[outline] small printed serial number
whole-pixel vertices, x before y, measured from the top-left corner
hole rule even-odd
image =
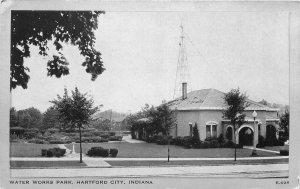
[[[279,185],[284,184],[289,184],[289,181],[276,181],[276,184],[281,184]]]

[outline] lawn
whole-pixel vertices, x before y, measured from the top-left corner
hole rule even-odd
[[[105,161],[108,163],[112,166],[118,166],[123,167],[123,166],[127,167],[132,166],[145,166],[149,167],[158,166],[177,166],[175,165],[182,166],[182,165],[189,166],[208,166],[213,165],[211,166],[228,164],[231,165],[242,165],[246,164],[247,165],[268,164],[275,164],[288,163],[289,159],[278,159],[258,160],[236,160],[238,161],[230,160],[205,160],[185,161],[173,161],[167,162],[167,158],[165,161]]]
[[[11,143],[10,148],[10,157],[37,157],[41,156],[41,149],[47,149],[57,147],[59,146],[56,144],[43,144],[25,143]]]
[[[27,167],[33,168],[37,167],[38,168],[49,168],[49,167],[53,168],[70,167],[74,168],[75,167],[83,167],[88,166],[84,163],[79,163],[79,161],[11,161],[10,163],[10,167],[13,168],[29,168]]]
[[[119,150],[117,157],[120,158],[162,158],[167,157],[167,145],[160,145],[149,143],[137,143],[117,142],[112,143],[82,143],[83,151],[85,155],[91,147],[98,146],[105,148],[115,148]],[[199,149],[185,149],[179,146],[170,145],[170,157],[175,158],[203,158],[234,157],[234,149],[228,148],[221,148]],[[11,157],[34,157],[41,156],[41,149],[53,148],[58,146],[54,144],[33,144],[15,143],[11,143]],[[237,157],[250,157],[252,150],[246,149],[237,149]],[[258,151],[259,157],[274,156],[278,156],[277,154],[273,153]],[[75,151],[79,154],[79,144],[75,144]],[[65,146],[71,150],[72,150],[72,144],[66,144]]]
[[[275,151],[286,150],[290,149],[289,148],[289,145],[285,145],[283,146],[267,146],[263,148],[269,150]]]

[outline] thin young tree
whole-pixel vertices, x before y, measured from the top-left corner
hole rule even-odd
[[[229,92],[225,94],[224,98],[225,102],[226,105],[227,103],[227,107],[223,112],[223,116],[230,120],[230,122],[233,126],[234,128],[234,133],[235,151],[235,155],[234,160],[236,161],[236,136],[236,131],[245,121],[245,114],[243,114],[244,110],[249,106],[249,103],[247,101],[247,97],[245,93],[241,93],[239,89],[240,88],[236,89],[233,89]]]
[[[68,95],[68,92],[66,88],[64,89],[64,93],[63,97],[62,97],[58,95],[56,100],[51,101],[54,105],[54,107],[58,110],[59,114],[59,119],[64,123],[62,124],[66,127],[73,127],[78,128],[79,132],[80,148],[80,163],[82,163],[82,151],[81,130],[82,130],[84,125],[88,124],[91,120],[92,118],[91,116],[98,111],[99,107],[94,107],[94,102],[91,96],[90,98],[86,93],[84,94],[80,93],[77,87],[76,86],[74,92],[73,90],[71,96]]]

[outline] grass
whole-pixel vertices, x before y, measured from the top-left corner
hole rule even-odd
[[[86,154],[88,150],[92,147],[99,146],[105,148],[115,148],[119,150],[117,157],[120,158],[163,158],[167,157],[167,145],[160,145],[149,143],[137,143],[117,142],[112,143],[82,143],[83,153]],[[234,149],[230,148],[220,148],[198,149],[184,149],[183,147],[172,145],[170,145],[170,157],[175,158],[203,158],[234,157]],[[41,156],[41,149],[49,149],[47,148],[59,147],[55,144],[35,144],[15,143],[11,143],[11,157],[37,157]],[[252,150],[246,149],[237,149],[237,157],[250,157]],[[258,155],[261,157],[274,156],[278,156],[278,154],[266,152],[258,151]],[[75,144],[75,149],[76,153],[79,153],[79,144]],[[72,150],[72,144],[66,144],[65,146],[71,150]]]
[[[115,143],[103,143],[95,144],[86,143],[82,144],[83,149],[83,153],[86,154],[91,147],[98,146],[105,148],[117,148],[119,151],[117,157],[120,158],[162,158],[167,157],[167,145],[160,145],[149,143],[135,143],[117,142]],[[228,157],[234,157],[234,149],[228,148],[221,148],[199,149],[184,149],[183,147],[172,145],[170,145],[170,157],[175,158],[205,158]],[[237,149],[237,157],[250,157],[253,150],[245,149]],[[279,156],[277,154],[266,152],[259,152],[259,157],[275,156]],[[79,150],[79,144],[75,144],[75,150],[78,154]],[[72,144],[67,144],[66,147],[72,150]]]
[[[283,146],[267,146],[262,149],[265,149],[274,151],[287,150],[289,149],[289,145],[285,145]]]
[[[57,147],[59,146],[56,144],[42,144],[24,143],[11,143],[10,146],[10,157],[37,157],[41,156],[41,149],[47,149]]]
[[[190,161],[173,161],[167,162],[167,158],[166,161],[105,161],[108,163],[113,166],[129,167],[131,166],[135,167],[136,166],[145,166],[149,167],[158,166],[176,166],[176,165],[180,166],[184,165],[185,166],[206,166],[225,165],[242,165],[246,164],[247,165],[268,164],[288,163],[288,159],[280,159],[260,160],[236,160],[238,161],[230,160],[210,160]]]
[[[10,167],[13,168],[36,168],[49,168],[49,167],[53,168],[70,167],[83,167],[88,166],[84,163],[79,163],[79,161],[10,161]]]

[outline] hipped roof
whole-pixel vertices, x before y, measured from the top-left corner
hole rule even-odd
[[[223,110],[228,106],[225,103],[224,99],[225,93],[215,89],[202,89],[200,90],[192,91],[187,94],[187,98],[183,100],[182,101],[182,97],[178,98],[167,103],[171,109],[184,110]],[[275,109],[261,104],[251,100],[247,99],[248,104],[250,105],[244,110],[257,110],[274,111],[278,111],[278,109]]]

